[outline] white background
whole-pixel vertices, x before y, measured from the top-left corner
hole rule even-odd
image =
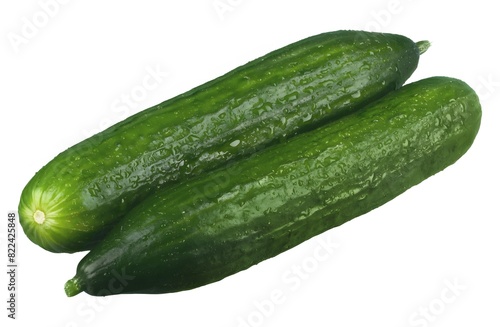
[[[111,326],[125,325],[242,327],[247,326],[500,326],[500,220],[498,209],[499,162],[498,158],[500,81],[498,36],[500,18],[493,1],[368,0],[358,1],[266,1],[262,0],[124,1],[28,0],[24,1],[2,1],[0,9],[0,30],[1,194],[1,262],[6,262],[6,219],[8,210],[16,210],[21,190],[36,171],[58,153],[93,133],[134,113],[194,87],[254,58],[299,39],[322,32],[343,29],[362,29],[403,34],[416,41],[426,39],[433,42],[410,81],[434,75],[447,75],[462,79],[477,90],[483,106],[482,128],[471,150],[454,165],[434,176],[382,207],[313,239],[281,255],[217,283],[187,292],[159,295],[136,295],[96,298],[83,294],[68,299],[63,292],[64,282],[73,276],[78,262],[84,254],[52,254],[32,244],[18,228],[18,320],[7,319],[7,281],[5,272],[0,287],[2,325],[15,326],[64,327]],[[141,93],[143,80],[156,69],[156,84]]]

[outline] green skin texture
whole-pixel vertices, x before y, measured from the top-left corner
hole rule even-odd
[[[418,45],[404,36],[356,31],[338,31],[313,36],[272,52],[194,89],[130,117],[62,152],[40,170],[28,183],[22,193],[19,206],[20,222],[27,236],[36,244],[51,252],[73,252],[91,249],[116,222],[147,196],[180,180],[221,167],[229,161],[246,157],[266,147],[351,112],[401,86],[417,67],[422,42]],[[44,219],[35,220],[37,209]]]
[[[149,197],[126,215],[104,240],[84,257],[78,265],[76,276],[65,284],[68,297],[83,291],[98,296],[125,293],[163,293],[187,290],[217,281],[281,253],[319,234],[376,208],[455,162],[469,149],[479,129],[481,117],[481,108],[476,93],[462,81],[445,77],[434,77],[410,84],[352,114],[319,128],[258,152],[249,158],[207,174],[198,176]]]

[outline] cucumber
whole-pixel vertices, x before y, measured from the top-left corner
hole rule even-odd
[[[125,293],[161,293],[183,291],[217,281],[285,251],[328,229],[338,226],[383,204],[458,160],[471,146],[480,126],[481,109],[477,95],[466,83],[456,79],[444,77],[434,77],[407,85],[358,111],[333,122],[263,150],[250,157],[223,168],[183,181],[144,200],[119,222],[106,238],[85,256],[78,265],[76,275],[65,284],[65,291],[69,297],[83,291],[96,296]]]
[[[351,112],[401,86],[418,65],[419,53],[427,50],[428,42],[415,43],[404,36],[356,31],[338,31],[313,36],[282,48],[244,65],[218,78],[162,103],[132,116],[62,152],[36,173],[23,190],[19,206],[20,223],[29,239],[43,248],[53,252],[73,252],[91,249],[119,219],[147,196],[180,180],[218,168],[230,161],[246,157],[263,148]]]

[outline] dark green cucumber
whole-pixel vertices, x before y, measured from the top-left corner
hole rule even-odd
[[[445,77],[434,77],[410,84],[352,114],[319,128],[263,150],[248,158],[221,169],[195,177],[149,197],[122,219],[104,240],[86,255],[78,265],[76,276],[66,283],[65,290],[69,297],[83,291],[97,296],[124,293],[161,293],[187,290],[217,281],[285,251],[318,234],[378,207],[458,160],[471,146],[480,126],[481,108],[476,94],[465,82]]]
[[[19,206],[20,222],[26,234],[33,242],[50,251],[57,252],[72,252],[89,249],[130,209],[151,193],[175,182],[216,168],[301,132],[314,128],[324,122],[349,113],[401,86],[416,68],[420,52],[425,51],[429,42],[415,43],[403,36],[398,35],[352,31],[339,31],[314,36],[282,48],[233,70],[225,75],[137,114],[89,138],[61,153],[39,171],[29,182],[22,193]]]

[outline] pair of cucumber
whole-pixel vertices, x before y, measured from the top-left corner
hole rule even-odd
[[[72,252],[91,249],[78,266],[76,276],[65,284],[68,297],[83,291],[93,295],[128,293],[160,293],[182,291],[214,282],[280,253],[320,233],[376,208],[453,163],[471,146],[480,125],[481,109],[476,93],[462,81],[445,77],[433,77],[401,87],[417,67],[420,54],[428,48],[427,41],[416,43],[400,35],[354,31],[339,31],[313,36],[272,52],[192,90],[139,113],[64,151],[40,170],[23,190],[19,207],[20,221],[27,236],[35,243],[52,252]],[[131,276],[126,282],[116,286],[116,273]]]

